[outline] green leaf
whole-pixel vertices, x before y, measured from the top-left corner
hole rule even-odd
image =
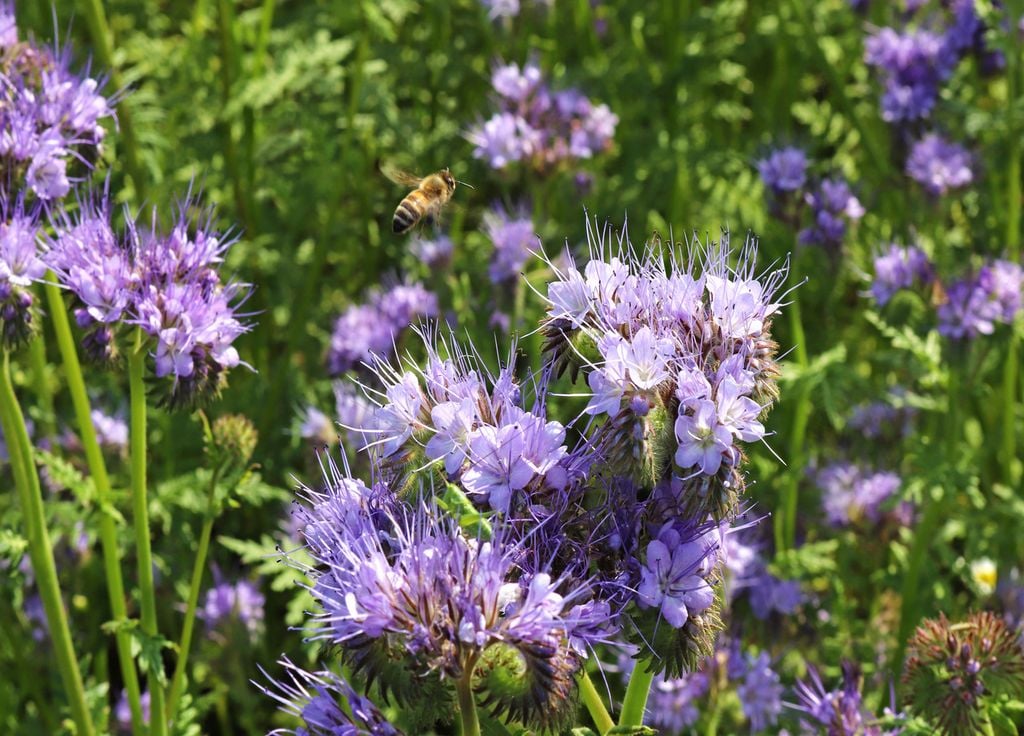
[[[483,512],[479,511],[461,489],[456,485],[449,483],[443,495],[438,498],[438,505],[456,520],[467,533],[486,541],[492,538],[493,531],[487,518]]]
[[[92,479],[84,476],[69,462],[63,458],[48,451],[35,448],[35,460],[44,467],[53,483],[71,491],[82,505],[86,507],[91,506],[95,498],[95,487]]]
[[[801,578],[826,574],[837,570],[835,556],[839,546],[839,540],[835,539],[822,541],[806,544],[797,549],[787,550],[777,554],[769,567],[773,573],[783,578]]]

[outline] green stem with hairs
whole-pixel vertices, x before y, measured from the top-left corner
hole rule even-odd
[[[216,518],[215,501],[217,484],[223,467],[223,462],[214,469],[207,494],[205,516],[194,563],[184,622],[178,647],[178,658],[171,683],[167,704],[167,716],[169,721],[173,721],[184,683],[186,667],[190,651],[198,601],[206,564],[213,525]]]
[[[117,93],[126,89],[119,71],[114,64],[112,35],[106,16],[102,0],[82,0],[83,10],[93,43],[93,53],[101,66],[109,76],[111,88]],[[126,170],[133,183],[137,202],[142,202],[145,198],[145,181],[142,164],[138,152],[138,145],[130,105],[123,99],[117,106],[117,119],[120,139],[123,143]]]
[[[628,684],[619,718],[619,726],[633,728],[643,725],[643,719],[650,690],[654,677],[654,671],[649,661],[637,661]]]
[[[45,285],[51,319],[64,368],[65,377],[71,397],[88,468],[96,490],[96,501],[100,511],[99,524],[105,575],[112,617],[116,621],[124,621],[128,618],[114,510],[111,499],[111,486],[104,458],[97,439],[84,379],[66,309],[53,273],[49,271]],[[133,734],[139,736],[145,731],[141,706],[139,681],[131,651],[131,640],[127,631],[119,631],[116,636],[119,663],[132,719]]]
[[[34,336],[29,343],[29,359],[35,394],[38,400],[40,412],[39,419],[41,436],[48,437],[54,435],[55,423],[54,400],[47,374],[47,364],[45,340],[41,333]]]
[[[579,683],[581,700],[594,722],[599,734],[602,736],[610,731],[615,725],[598,691],[586,670],[582,668]]]
[[[23,414],[15,393],[11,376],[9,355],[5,349],[0,370],[0,419],[8,445],[11,466],[27,532],[30,556],[37,587],[45,610],[53,650],[79,736],[92,736],[95,732],[86,700],[83,683],[60,590],[51,543],[46,525],[43,501],[30,438],[26,428]]]
[[[456,685],[462,730],[462,736],[480,736],[480,727],[472,685],[472,678],[473,668],[472,663],[466,667],[465,672]]]
[[[1007,93],[1007,120],[1008,136],[1006,224],[1006,243],[1009,259],[1015,263],[1019,262],[1021,239],[1022,180],[1022,148],[1016,108],[1021,70],[1024,66],[1018,55],[1009,54],[1006,79]],[[1021,460],[1017,456],[1016,427],[1017,389],[1020,355],[1020,345],[1016,334],[1011,334],[1007,356],[1004,366],[1002,393],[1002,420],[999,465],[1003,479],[1015,484],[1020,479],[1014,475]]]
[[[130,426],[130,468],[134,523],[138,563],[138,573],[142,615],[142,630],[147,636],[155,637],[158,633],[148,508],[146,473],[147,449],[146,401],[144,380],[145,362],[147,353],[141,330],[137,328],[134,346],[129,355]],[[164,672],[147,672],[147,679],[151,703],[150,732],[152,736],[164,736],[166,732],[165,707],[163,686]]]
[[[803,374],[804,383],[799,387],[794,408],[793,423],[788,436],[787,460],[789,467],[784,482],[774,532],[777,553],[794,547],[795,542],[799,484],[803,465],[802,459],[806,432],[811,410],[810,391]],[[799,296],[794,293],[792,301],[787,308],[790,324],[790,335],[793,342],[795,363],[805,372],[809,364],[805,333],[802,322]],[[791,275],[798,282],[797,261],[794,257]]]

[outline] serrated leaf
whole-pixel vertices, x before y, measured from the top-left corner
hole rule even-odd
[[[769,567],[773,573],[784,579],[800,578],[825,574],[836,570],[835,554],[839,546],[839,540],[834,539],[806,544],[796,549],[786,550],[777,554]]]
[[[44,467],[53,483],[72,492],[81,504],[86,507],[91,506],[95,498],[95,486],[91,478],[87,478],[67,460],[46,450],[35,448],[35,460]]]

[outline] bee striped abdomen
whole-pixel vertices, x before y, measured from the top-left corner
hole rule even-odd
[[[409,230],[421,219],[428,203],[427,198],[418,188],[404,198],[396,209],[393,218],[393,232],[400,234]]]

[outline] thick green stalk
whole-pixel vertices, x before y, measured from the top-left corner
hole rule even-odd
[[[46,615],[51,640],[74,720],[80,736],[92,736],[94,729],[85,697],[84,687],[67,620],[46,523],[42,496],[31,443],[11,379],[9,355],[4,351],[0,373],[0,419],[8,445],[10,462],[25,522],[33,571]]]
[[[44,336],[41,332],[32,338],[29,344],[29,359],[36,397],[39,403],[39,426],[41,436],[48,437],[53,435],[55,426],[55,417],[53,396],[47,374],[47,362]]]
[[[116,527],[111,498],[111,486],[104,458],[97,439],[84,379],[69,321],[61,293],[52,272],[47,274],[45,288],[52,322],[63,363],[65,376],[75,412],[78,428],[90,473],[96,490],[96,500],[100,510],[99,525],[107,588],[113,620],[124,621],[128,619]],[[133,734],[138,736],[144,732],[139,682],[131,651],[130,635],[126,632],[119,632],[116,637],[119,662],[132,718]]]
[[[785,480],[774,530],[777,551],[791,549],[795,544],[799,484],[803,466],[802,461],[806,431],[811,409],[810,392],[804,375],[804,383],[798,390],[794,410],[793,422],[788,435],[787,461],[789,465]],[[792,301],[787,307],[790,323],[790,332],[794,347],[795,361],[801,370],[806,370],[809,364],[805,334],[802,323],[799,296],[794,293]],[[795,280],[799,278],[794,257],[792,275]]]
[[[119,71],[114,64],[112,34],[108,24],[102,0],[82,0],[83,9],[93,43],[93,54],[110,78],[110,87],[115,91],[126,90]],[[130,106],[124,100],[117,106],[117,117],[119,132],[119,139],[123,144],[125,167],[134,187],[137,202],[142,202],[145,198],[145,182],[142,165],[138,153],[138,146]]]
[[[1018,126],[1017,97],[1020,92],[1018,85],[1023,65],[1018,55],[1010,54],[1008,60],[1009,67],[1006,75],[1007,93],[1007,121],[1009,150],[1007,160],[1006,243],[1009,259],[1017,263],[1020,257],[1022,193],[1022,154],[1021,133]],[[1011,475],[1018,462],[1016,436],[1017,388],[1019,365],[1019,341],[1015,335],[1011,335],[1007,356],[1004,366],[1002,393],[1002,420],[999,464],[1002,478],[1015,484],[1019,479]]]
[[[582,701],[594,722],[599,734],[602,736],[611,730],[615,725],[600,695],[588,673],[583,669],[579,680],[580,696]]]
[[[143,342],[141,330],[137,330],[134,347],[129,356],[130,426],[130,461],[134,524],[138,563],[138,574],[141,602],[143,632],[150,636],[157,636],[157,620],[153,573],[146,479],[147,446],[146,405],[144,378],[145,362],[147,353]],[[162,684],[163,672],[147,672],[147,679],[151,702],[150,733],[154,736],[164,736],[166,729],[164,694]]]
[[[624,698],[618,726],[634,728],[642,725],[649,693],[654,676],[654,672],[647,661],[638,661],[631,675]]]
[[[178,648],[178,658],[172,680],[167,701],[167,716],[169,721],[173,720],[184,683],[185,673],[190,650],[199,596],[206,564],[213,525],[216,517],[214,506],[217,485],[222,466],[218,466],[213,472],[207,495],[205,516],[194,563],[183,626]]]
[[[233,121],[224,116],[224,110],[230,102],[235,81],[240,71],[239,53],[235,33],[235,20],[233,6],[231,0],[218,0],[218,20],[221,56],[220,73],[222,93],[222,114],[221,127],[224,140],[224,159],[231,181],[237,210],[245,231],[251,234],[254,232],[242,169],[234,136]]]
[[[457,681],[457,691],[462,731],[462,736],[480,736],[480,726],[472,689],[472,678],[473,666],[468,666],[462,678]]]

